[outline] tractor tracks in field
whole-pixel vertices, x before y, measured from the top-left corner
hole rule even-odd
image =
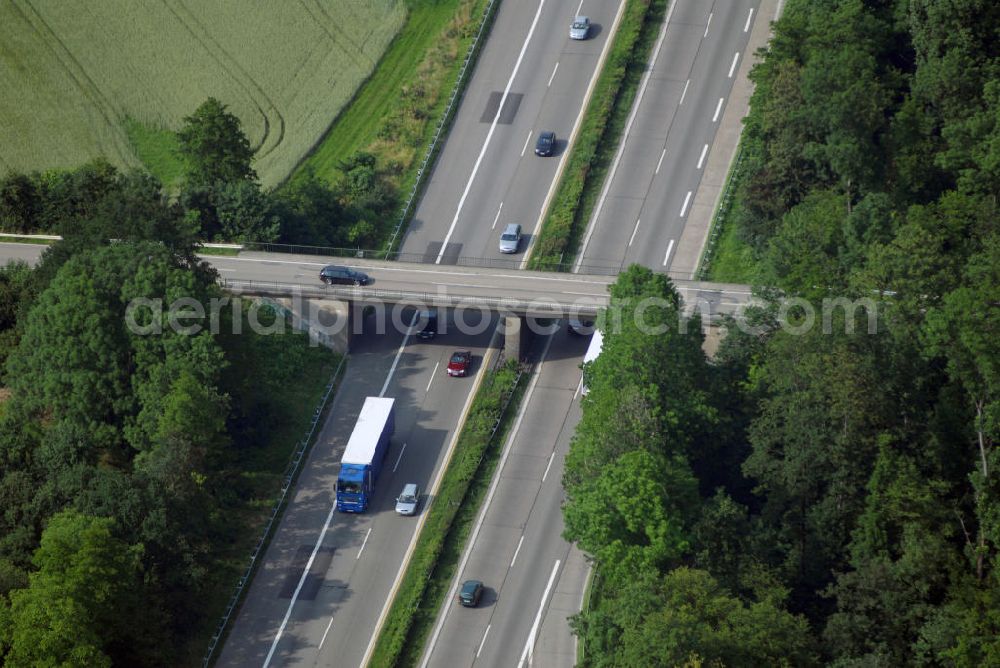
[[[285,136],[286,125],[285,120],[278,107],[252,75],[222,46],[202,24],[182,0],[160,0],[163,5],[219,65],[222,70],[246,93],[248,99],[261,116],[263,124],[263,133],[259,142],[251,147],[254,151],[258,159],[268,155],[280,146]]]

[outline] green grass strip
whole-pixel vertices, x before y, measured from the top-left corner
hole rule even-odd
[[[128,116],[123,124],[130,143],[144,166],[159,180],[166,190],[170,191],[179,185],[183,179],[185,168],[184,162],[179,153],[179,144],[176,133],[168,129],[150,127]]]
[[[421,129],[422,145],[426,147],[435,125],[432,121],[441,117],[463,59],[457,56],[448,64],[434,63],[431,72],[420,70],[434,47],[445,38],[451,37],[459,10],[468,4],[475,28],[487,1],[441,0],[435,1],[409,0],[406,22],[381,59],[372,75],[361,87],[354,98],[336,119],[328,132],[293,173],[292,180],[309,170],[322,179],[331,181],[336,177],[338,163],[360,151],[370,150],[386,133],[385,124],[400,108],[402,92],[416,85],[427,87],[429,80],[436,89],[423,91],[423,96],[437,101],[434,108],[425,112],[427,121]],[[464,26],[456,51],[463,56],[474,33],[465,35]],[[401,186],[414,180],[402,177]]]
[[[597,81],[573,148],[529,263],[529,269],[558,270],[569,266],[575,256],[580,240],[618,144],[669,0],[626,0],[627,5],[604,68]]]
[[[502,443],[523,393],[529,373],[519,375],[516,362],[510,361],[486,377],[475,397],[436,497],[428,510],[428,516],[373,652],[370,665],[381,668],[416,664],[454,573],[471,526],[483,500],[499,456]]]

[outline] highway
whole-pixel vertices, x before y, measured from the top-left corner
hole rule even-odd
[[[529,659],[538,666],[573,666],[576,659],[576,648],[566,618],[579,610],[589,568],[582,554],[561,537],[563,527],[561,514],[563,461],[579,416],[580,361],[590,338],[573,336],[561,329],[546,340],[535,341],[543,356],[507,442],[494,480],[455,579],[425,651],[421,666],[526,666]],[[464,579],[480,579],[487,589],[479,608],[460,608],[455,601],[456,589]]]
[[[392,331],[383,336],[356,337],[348,367],[320,435],[301,471],[293,496],[263,560],[217,663],[222,666],[269,665],[296,665],[359,666],[371,633],[420,517],[400,517],[393,512],[394,498],[406,482],[418,482],[425,496],[444,453],[453,438],[459,413],[470,397],[474,378],[452,379],[443,372],[450,352],[459,346],[473,349],[475,370],[478,374],[491,333],[489,329],[476,338],[444,335],[425,343]],[[382,395],[396,398],[396,431],[377,485],[373,507],[364,515],[352,515],[332,512],[338,463],[364,397]],[[314,562],[293,606],[292,596],[311,554]]]
[[[638,263],[662,272],[671,270],[680,240],[694,208],[694,202],[712,151],[723,150],[722,160],[715,161],[724,178],[734,146],[713,147],[735,83],[745,73],[751,54],[766,41],[767,30],[752,30],[758,22],[764,28],[771,17],[761,17],[761,0],[674,0],[651,58],[652,67],[641,85],[639,100],[627,125],[627,133],[612,166],[612,170],[595,207],[578,262],[582,265],[616,262]],[[685,258],[684,267],[693,266],[696,258]]]
[[[560,164],[568,154],[568,140],[579,116],[585,96],[621,5],[620,0],[504,0],[477,66],[402,245],[404,252],[423,254],[427,260],[447,264],[456,256],[501,257],[497,247],[504,224],[521,223],[528,238],[522,241],[521,259],[534,231]],[[544,129],[556,132],[557,147],[552,157],[537,157],[533,149],[538,133]],[[588,15],[592,22],[590,39],[578,41],[568,39],[569,24],[576,14]]]

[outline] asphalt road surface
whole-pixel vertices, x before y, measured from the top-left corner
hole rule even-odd
[[[569,335],[564,328],[545,340],[535,341],[544,356],[504,450],[496,476],[436,626],[427,645],[421,666],[554,666],[573,666],[576,659],[576,644],[566,618],[579,611],[589,569],[581,553],[562,538],[563,461],[579,416],[580,361],[591,338]],[[460,607],[456,602],[455,590],[465,579],[483,580],[486,590],[478,609]]]
[[[521,223],[528,238],[522,241],[520,258],[530,240],[560,162],[566,157],[571,134],[621,3],[617,0],[504,0],[453,124],[401,248],[406,252],[423,254],[428,260],[446,264],[456,256],[503,257],[498,250],[499,235],[507,223]],[[579,13],[591,17],[591,37],[586,40],[569,40],[568,33],[572,18]],[[534,154],[535,139],[542,130],[554,131],[558,141],[552,157],[539,157]]]
[[[771,19],[759,15],[760,0],[675,0],[669,11],[665,27],[651,57],[652,66],[640,88],[640,100],[627,127],[626,137],[612,166],[612,173],[595,207],[579,261],[580,265],[634,261],[659,271],[669,271],[674,258],[673,252],[686,224],[741,63],[752,55],[748,46],[754,22]]]
[[[405,483],[416,482],[423,491],[420,513],[426,510],[431,481],[455,432],[456,423],[473,387],[474,378],[447,378],[445,371],[449,354],[457,347],[473,349],[475,373],[480,373],[492,326],[477,337],[448,334],[426,343],[391,331],[383,336],[355,337],[348,367],[320,435],[303,467],[291,500],[219,657],[219,666],[288,665],[356,666],[360,663],[420,517],[399,517],[394,511],[394,500]],[[339,459],[365,397],[381,395],[396,398],[396,429],[377,484],[374,502],[366,514],[356,515],[332,511]],[[310,556],[313,561],[297,597],[292,599]]]

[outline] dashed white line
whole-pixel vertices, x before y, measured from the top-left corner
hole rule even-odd
[[[612,183],[615,178],[619,164],[625,150],[626,141],[620,141],[610,169],[604,180],[604,184],[596,206],[591,216],[583,242],[580,248],[573,269],[574,274],[579,270],[585,257],[590,240],[595,230]],[[642,102],[647,87],[661,50],[676,3],[671,2],[653,50],[653,56],[648,64],[635,99],[632,104],[632,109],[622,136],[628,138]]]
[[[484,646],[489,632],[492,625],[488,625],[484,634],[480,645],[475,656],[479,658],[481,652]]]
[[[662,152],[656,167],[654,174],[658,174],[664,158],[665,156],[665,147]]]
[[[523,543],[524,539],[524,535],[522,534],[514,554],[511,562],[509,568],[513,568],[515,562]]]
[[[692,195],[692,191],[688,191],[686,195],[681,209],[679,215],[682,219],[685,216],[690,199]]]
[[[406,447],[407,443],[404,442],[398,458],[396,463],[393,468],[393,473],[395,473],[401,460]]]
[[[747,18],[743,32],[745,33],[749,31],[754,11],[754,8],[751,7]]]
[[[688,79],[685,84],[678,106],[682,105],[684,100],[690,83],[690,79]]]
[[[286,627],[295,604],[307,577],[330,524],[336,508],[335,504],[331,508],[312,552],[304,568],[301,576],[287,608],[284,617],[274,638],[268,653],[263,664],[263,668],[268,668],[281,638]]]
[[[556,560],[547,585],[543,593],[542,599],[528,638],[518,664],[518,668],[521,668],[524,664],[527,658],[530,664],[533,657],[533,650],[539,627],[548,597],[556,577],[561,561]]]
[[[549,81],[548,79],[547,87],[550,87],[552,82],[553,81],[559,66],[559,62],[557,62],[551,75]]]
[[[360,559],[360,557],[367,543],[367,541],[372,531],[372,528],[369,528],[368,532],[367,532],[361,547],[356,557],[356,560]]]
[[[702,168],[704,160],[707,154],[708,144],[705,144],[699,158],[696,168],[700,170]]]
[[[675,240],[671,239],[668,246],[663,263],[663,267],[667,265],[671,252],[674,245],[674,241]]]
[[[501,202],[498,208],[498,210],[492,225],[491,229],[495,229],[497,223],[499,219],[503,204],[503,202]],[[529,140],[530,138],[530,133],[529,135]]]
[[[732,78],[739,58],[740,52],[735,52],[733,60],[728,74],[728,78]]]
[[[710,13],[707,20],[706,27],[704,33],[703,38],[707,38],[708,33],[709,31],[709,27],[714,13]]]
[[[530,130],[529,133],[522,148],[522,152],[521,150],[520,155],[522,157],[524,156],[529,143],[532,136],[532,132]]]
[[[720,98],[718,103],[714,114],[712,120],[713,123],[717,121],[723,104],[724,102],[724,98]]]
[[[434,263],[440,264],[459,219],[460,215],[496,128],[499,121],[500,114],[506,102],[515,77],[520,67],[538,22],[546,0],[540,0],[535,16],[529,30],[502,95],[496,112],[487,135],[459,202],[453,219],[445,238],[442,243],[441,250]]]
[[[437,362],[425,389],[425,395],[429,390],[431,385],[436,376],[436,372],[439,366],[440,362]]]
[[[554,456],[555,452],[553,451],[550,456],[548,463],[542,478],[542,482],[544,483],[554,460]]]
[[[641,219],[637,219],[633,232],[628,243],[628,246],[631,247],[635,237],[641,221]]]
[[[332,616],[329,622],[319,644],[318,649],[321,649],[330,630],[333,620]]]
[[[581,0],[580,4],[577,9],[576,14],[576,15],[580,15],[582,11],[582,7],[584,2],[584,0]]]

